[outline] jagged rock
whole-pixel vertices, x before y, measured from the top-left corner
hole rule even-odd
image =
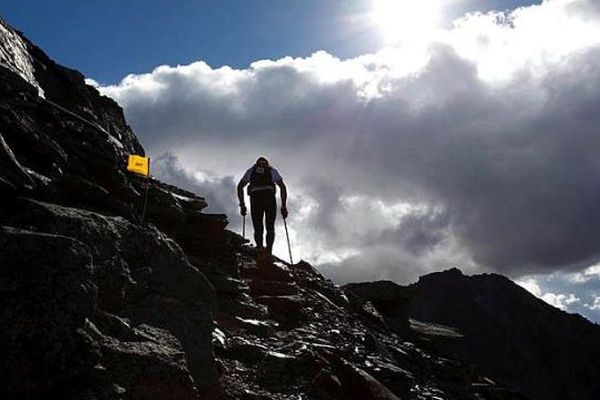
[[[342,385],[338,377],[329,371],[324,369],[317,374],[311,382],[312,388],[316,395],[320,399],[342,399]]]
[[[316,278],[314,279],[321,280],[325,280],[325,278],[317,269],[307,262],[303,260],[302,260],[298,262],[299,263],[293,265],[293,268],[299,270],[303,270],[309,273],[308,274],[307,276],[312,276]]]
[[[334,359],[333,364],[335,368],[336,374],[339,378],[341,383],[341,390],[344,394],[344,398],[348,399],[365,400],[401,400],[396,395],[380,382],[367,372],[355,366],[343,359]]]
[[[7,201],[15,197],[17,193],[17,189],[15,185],[0,176],[0,196]]]
[[[260,337],[270,337],[275,335],[278,324],[275,321],[243,318],[239,316],[233,316],[227,313],[221,312],[217,312],[216,319],[218,325],[227,331],[237,334],[241,333],[241,331]]]
[[[226,348],[226,356],[239,360],[242,360],[246,362],[255,363],[264,358],[268,351],[267,347],[263,345],[249,341],[239,336],[235,336],[228,341]]]
[[[254,301],[250,296],[245,293],[234,296],[221,295],[218,299],[218,306],[219,310],[227,312],[230,314],[239,316],[243,318],[258,319],[265,319],[268,315],[268,311],[267,307]]]
[[[21,36],[20,37],[26,44],[26,49],[32,65],[34,78],[43,91],[45,98],[52,101],[86,119],[102,127],[113,136],[117,138],[125,150],[131,153],[143,154],[143,150],[137,139],[126,122],[121,108],[111,99],[100,95],[96,89],[85,84],[83,75],[76,71],[66,68],[55,63],[40,49],[25,38]]]
[[[102,355],[102,364],[109,370],[113,380],[122,388],[124,393],[128,398],[143,399],[198,399],[198,393],[188,369],[185,354],[178,340],[167,331],[146,325],[141,325],[133,329],[134,333],[139,339],[123,341],[96,332]]]
[[[131,204],[133,194],[123,168],[127,153],[126,148],[102,128],[81,120],[79,116],[66,113],[51,103],[30,92],[14,91],[7,84],[8,80],[0,79],[0,118],[3,128],[1,133],[3,142],[4,154],[11,153],[12,168],[3,168],[2,175],[6,177],[9,171],[20,171],[18,175],[14,172],[6,179],[12,182],[20,193],[26,193],[40,199],[91,209],[119,214],[128,218],[132,217],[132,210],[122,204]],[[81,187],[72,184],[76,178],[88,187]],[[9,73],[4,67],[0,67],[0,78]],[[95,196],[90,193],[100,194]]]
[[[464,338],[464,336],[455,328],[429,322],[424,322],[412,319],[409,320],[411,329],[417,332],[426,337],[434,339],[439,342],[442,340],[446,339],[448,343],[454,343],[455,340]]]
[[[230,277],[224,277],[220,279],[211,279],[211,282],[219,294],[220,293],[234,295],[236,294],[248,292],[250,289],[247,283],[242,280]]]
[[[171,194],[178,199],[184,210],[189,211],[195,212],[200,211],[208,206],[208,205],[204,198],[200,198],[192,193],[186,196],[175,193]]]
[[[135,303],[123,310],[123,314],[136,323],[147,323],[167,330],[180,340],[185,352],[185,357],[196,386],[203,390],[212,390],[218,379],[211,340],[212,336],[212,325],[211,318],[200,308],[196,310],[189,304],[170,297],[155,293],[147,293],[137,298],[132,299],[141,301],[139,305]]]
[[[271,296],[263,295],[256,298],[258,302],[267,306],[270,312],[280,316],[284,316],[287,318],[296,318],[303,305],[303,301],[301,297],[297,295],[279,296]]]
[[[247,282],[251,293],[256,296],[265,295],[277,296],[278,295],[294,295],[298,294],[298,289],[297,285],[291,283],[285,282],[273,281],[269,281],[254,279],[248,279]]]
[[[273,397],[269,395],[264,393],[259,393],[251,390],[245,389],[240,398],[242,400],[274,400],[274,398]]]
[[[202,257],[213,256],[219,251],[222,244],[223,232],[228,223],[225,215],[219,214],[206,214],[193,211],[186,214],[186,222],[178,226],[175,231],[171,232],[173,236],[185,251],[191,255]]]
[[[393,364],[379,359],[380,358],[370,357],[368,363],[366,370],[375,378],[395,393],[403,398],[409,396],[410,390],[415,384],[415,378],[412,373]]]
[[[175,231],[179,225],[185,222],[186,218],[186,215],[180,202],[166,190],[159,185],[151,183],[148,189],[148,197],[147,218],[158,226],[167,231]]]
[[[238,318],[242,317],[235,316],[230,313],[221,311],[217,311],[215,315],[215,321],[219,329],[222,329],[228,332],[237,332],[240,328]]]
[[[204,274],[214,287],[217,293],[226,296],[236,296],[243,293],[248,293],[250,290],[248,283],[241,279],[237,278],[231,275],[236,275],[234,271],[223,268],[223,265],[212,263],[203,263],[198,261],[196,257],[197,262],[193,264]]]
[[[361,283],[355,283],[344,286],[345,293],[356,302],[358,306],[364,308],[367,302],[371,303],[382,317],[387,325],[398,332],[405,332],[409,326],[408,309],[411,296],[411,291],[390,281],[377,281],[379,282]]]
[[[238,317],[236,317],[239,327],[247,332],[255,335],[261,337],[266,337],[275,335],[276,330],[278,323],[271,321],[264,321],[252,319],[245,319]]]
[[[246,264],[241,268],[240,272],[243,277],[252,279],[284,282],[288,282],[292,281],[292,277],[291,273],[287,270],[281,267],[274,264],[267,264],[261,267],[255,264],[254,265],[250,264],[251,265]]]
[[[14,214],[4,220],[15,226],[30,226],[33,222],[38,230],[49,232],[56,232],[77,238],[84,243],[95,263],[94,283],[98,286],[98,305],[111,312],[127,318],[135,325],[147,324],[168,330],[181,341],[185,352],[185,359],[197,387],[210,388],[216,384],[217,378],[210,339],[212,330],[212,316],[215,306],[214,290],[202,274],[187,262],[184,255],[174,242],[155,229],[136,226],[119,217],[107,217],[93,212],[64,207],[47,203],[22,199],[14,210]],[[94,312],[90,310],[87,317],[94,320]],[[44,258],[43,254],[37,252],[35,257]],[[158,358],[149,354],[148,360]],[[25,266],[28,261],[22,260]]]
[[[1,132],[0,133],[0,168],[2,181],[7,185],[10,185],[11,191],[16,191],[17,186],[28,190],[32,190],[36,184],[16,158],[14,154],[6,142]]]
[[[187,261],[184,254],[175,242],[154,228],[137,226],[120,217],[109,217],[93,212],[32,200],[23,199],[5,221],[15,226],[28,226],[34,222],[38,230],[52,233],[57,232],[77,238],[87,244],[92,251],[95,258],[95,262],[101,266],[113,267],[116,259],[121,258],[125,263],[118,262],[118,274],[127,278],[131,275],[140,280],[154,291],[176,298],[199,307],[205,307],[208,313],[215,310],[215,300],[213,287],[200,272]]]

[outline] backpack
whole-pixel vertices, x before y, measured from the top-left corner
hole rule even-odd
[[[252,172],[250,178],[250,183],[248,189],[248,194],[250,195],[259,191],[263,191],[268,190],[275,192],[275,185],[272,180],[272,170],[270,166],[263,168],[259,167],[255,165],[252,169]],[[261,169],[263,170],[261,173]]]

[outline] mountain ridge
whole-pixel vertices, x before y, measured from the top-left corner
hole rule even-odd
[[[496,274],[486,274],[467,276],[453,272],[427,275],[411,286],[413,293],[409,314],[417,319],[451,325],[467,336],[465,340],[455,343],[450,353],[462,360],[479,366],[483,371],[537,399],[558,399],[565,398],[592,399],[600,397],[600,367],[596,367],[600,358],[600,326],[589,321],[579,314],[572,314],[553,307],[502,275]]]

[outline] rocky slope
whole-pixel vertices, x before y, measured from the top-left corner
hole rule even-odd
[[[600,327],[577,315],[564,312],[545,303],[505,277],[494,274],[486,274],[467,277],[454,269],[424,276],[410,288],[414,291],[409,312],[412,317],[425,321],[434,321],[458,328],[465,338],[452,344],[449,349],[453,356],[478,366],[483,371],[498,380],[521,390],[533,399],[542,400],[576,399],[587,400],[600,399]]]
[[[580,399],[592,400],[600,398],[600,327],[577,315],[566,313],[549,305],[531,294],[505,277],[495,274],[465,276],[457,268],[422,276],[416,284],[404,287],[388,282],[359,283],[347,286],[375,304],[381,304],[381,314],[385,319],[399,320],[397,310],[401,309],[417,324],[416,320],[433,322],[456,328],[461,340],[449,341],[441,353],[475,366],[494,380],[518,389],[532,399],[541,400]]]
[[[146,182],[124,171],[128,153],[143,154],[143,149],[127,124],[118,105],[85,84],[81,74],[53,63],[44,53],[0,20],[0,276],[1,320],[0,397],[8,399],[386,399],[523,399],[518,393],[499,386],[468,365],[442,355],[443,349],[461,336],[452,330],[438,325],[408,322],[406,294],[401,291],[371,299],[358,287],[339,288],[304,261],[291,266],[280,260],[257,264],[254,251],[235,234],[226,230],[226,216],[203,213],[207,203],[199,196],[152,179],[150,183],[147,219],[141,224],[140,215]]]

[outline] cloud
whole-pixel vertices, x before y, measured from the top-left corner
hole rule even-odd
[[[571,304],[580,302],[580,299],[573,294],[569,294],[567,295],[563,294],[545,293],[542,297],[542,299],[551,305],[558,308],[562,310],[567,310]]]
[[[309,57],[257,61],[245,69],[213,68],[201,61],[177,67],[161,66],[148,74],[126,76],[118,85],[99,88],[124,106],[128,120],[152,155],[172,154],[185,168],[165,159],[160,178],[176,177],[236,219],[234,183],[259,154],[266,154],[281,173],[289,188],[290,232],[296,255],[322,263],[331,276],[340,280],[366,280],[384,278],[405,282],[424,272],[456,265],[468,271],[494,270],[514,277],[556,271],[576,272],[599,261],[600,193],[596,186],[600,179],[600,113],[600,12],[592,0],[555,0],[505,13],[472,13],[455,22],[454,27],[421,47],[407,41],[374,53],[343,61],[321,50]],[[274,250],[287,254],[284,241],[278,241]],[[568,306],[571,297],[552,300]]]
[[[593,303],[591,304],[587,304],[586,302],[585,307],[586,307],[593,311],[600,311],[600,295],[596,295],[593,299]]]
[[[333,194],[327,191],[326,195],[310,201],[316,209],[310,213],[310,217],[293,222],[294,229],[298,231],[296,243],[307,243],[311,245],[302,247],[302,254],[315,261],[326,274],[334,277],[338,283],[382,279],[390,279],[402,282],[413,282],[421,275],[430,271],[453,267],[452,260],[461,260],[461,268],[468,273],[480,270],[472,262],[454,237],[448,224],[448,216],[443,209],[421,205],[417,206],[405,202],[390,203],[378,198],[363,196],[348,196],[342,195],[324,204],[335,204],[334,210],[328,209],[320,209],[324,199]]]
[[[574,280],[574,273],[555,272],[550,274],[539,274],[522,277],[515,282],[537,297],[556,307],[568,312],[581,314],[590,320],[600,324],[600,308],[596,299],[600,297],[600,279]],[[583,270],[588,272],[588,276],[596,270],[596,266],[592,266]]]
[[[91,78],[85,78],[85,82],[86,84],[95,88],[100,88],[101,86],[97,81]]]
[[[581,272],[574,273],[569,275],[568,279],[573,283],[578,284],[583,284],[589,282],[593,280],[600,281],[600,264],[596,264],[587,268]]]
[[[540,287],[539,284],[536,279],[532,278],[528,278],[523,280],[515,281],[518,285],[524,288],[532,294],[537,297],[541,297],[542,296],[542,292]]]
[[[152,159],[152,174],[158,177],[165,182],[199,194],[206,199],[209,206],[207,211],[214,213],[226,213],[229,218],[229,223],[239,227],[239,222],[237,202],[234,196],[236,188],[236,184],[232,176],[216,176],[209,171],[187,167],[172,153],[165,152]]]
[[[571,293],[567,295],[548,292],[543,293],[542,289],[539,284],[538,279],[531,277],[514,282],[527,290],[535,296],[543,300],[549,304],[564,311],[568,310],[570,306],[580,302],[582,300]]]

